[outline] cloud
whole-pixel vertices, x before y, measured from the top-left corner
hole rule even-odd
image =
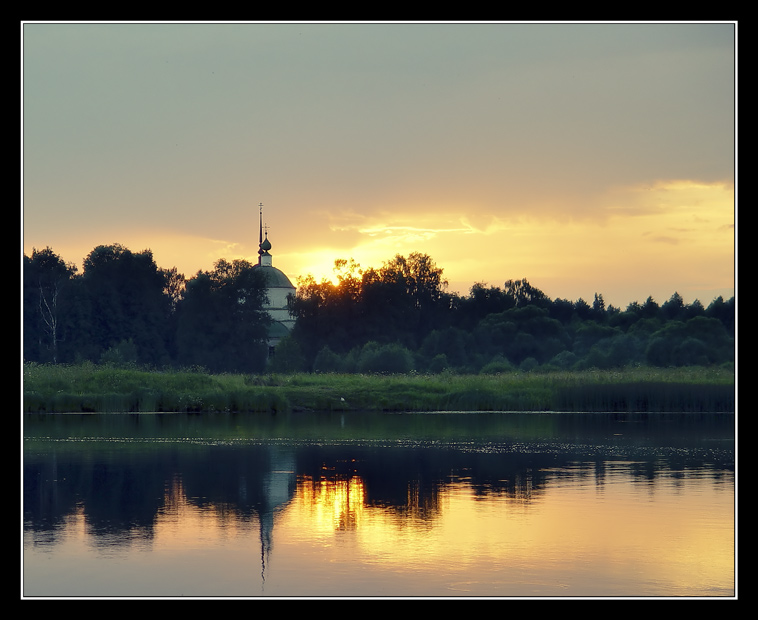
[[[667,236],[663,236],[660,235],[652,237],[652,240],[659,243],[665,243],[673,245],[679,244],[679,239],[673,237]]]

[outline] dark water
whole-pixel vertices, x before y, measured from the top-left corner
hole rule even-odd
[[[735,596],[735,433],[733,415],[468,413],[388,414],[305,414],[281,415],[183,414],[33,415],[24,416],[23,512],[23,596],[253,597],[316,596],[731,597]]]

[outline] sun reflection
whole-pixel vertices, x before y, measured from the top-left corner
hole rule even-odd
[[[332,529],[336,531],[343,530],[356,529],[360,524],[364,511],[365,489],[363,480],[357,476],[341,479],[317,478],[306,476],[299,479],[296,500],[299,508],[305,510],[312,520],[312,525],[319,529]]]

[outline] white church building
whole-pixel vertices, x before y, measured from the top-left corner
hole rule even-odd
[[[274,322],[270,325],[268,337],[269,352],[271,352],[281,339],[288,335],[294,326],[295,321],[288,312],[288,295],[295,295],[296,289],[286,275],[272,264],[272,256],[270,252],[272,246],[264,229],[262,219],[262,203],[260,206],[259,259],[254,268],[263,270],[266,279],[268,304],[264,307]]]

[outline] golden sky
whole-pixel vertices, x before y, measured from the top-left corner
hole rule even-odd
[[[30,23],[23,23],[22,250],[49,246],[67,261],[78,263],[98,244],[120,243],[135,251],[151,248],[158,266],[191,274],[211,268],[217,258],[257,260],[259,202],[269,231],[274,263],[295,281],[298,275],[330,276],[335,258],[352,258],[363,267],[377,267],[396,254],[427,253],[443,268],[451,289],[466,294],[474,281],[502,287],[504,280],[526,278],[552,298],[591,300],[596,292],[618,307],[652,296],[661,303],[677,291],[688,302],[735,294],[735,23]]]

